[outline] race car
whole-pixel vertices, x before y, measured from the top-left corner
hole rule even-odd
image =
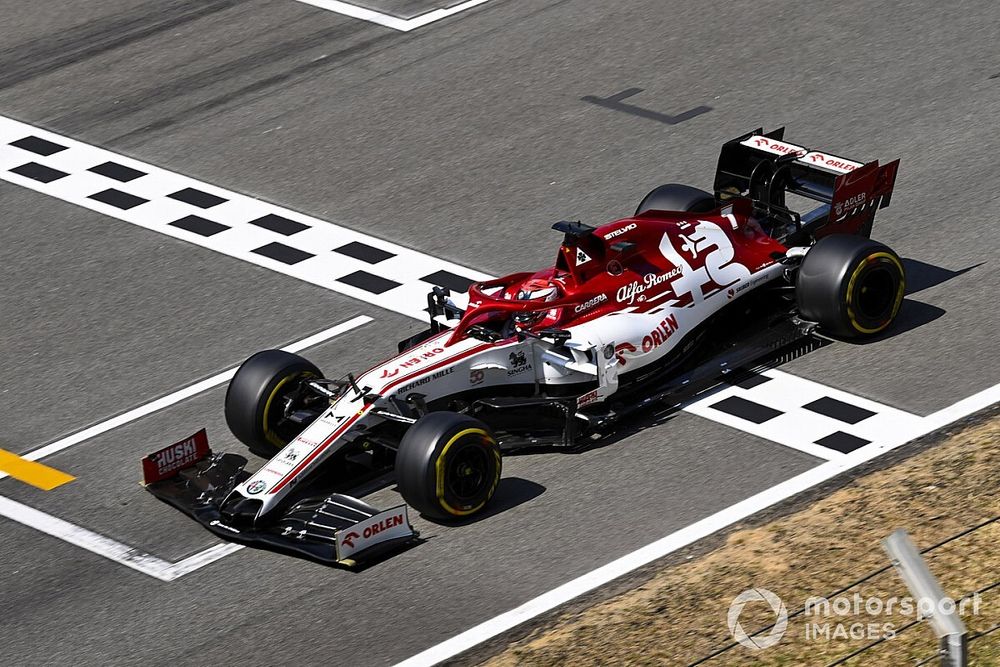
[[[330,380],[308,360],[276,349],[258,352],[243,363],[229,384],[224,409],[229,428],[251,451],[270,460],[251,473],[243,456],[210,453],[204,431],[145,458],[146,488],[225,538],[307,555],[319,561],[350,565],[416,539],[406,507],[436,521],[461,520],[484,510],[500,483],[503,453],[526,447],[581,447],[612,433],[622,419],[640,409],[670,410],[743,369],[776,359],[810,339],[864,339],[883,333],[897,317],[906,281],[900,258],[886,246],[870,239],[875,212],[889,204],[899,163],[861,163],[783,141],[783,128],[767,133],[759,129],[723,144],[712,193],[676,183],[660,186],[645,196],[632,216],[595,227],[571,220],[552,225],[563,236],[553,266],[471,285],[464,296],[437,287],[428,297],[429,328],[399,343],[399,354],[360,373]],[[373,479],[393,480],[405,503],[384,512],[343,492]],[[792,208],[792,200],[816,206],[801,214]]]

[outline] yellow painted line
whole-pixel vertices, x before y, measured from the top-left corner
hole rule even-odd
[[[28,460],[5,450],[0,449],[0,471],[23,482],[44,490],[51,490],[74,480],[73,476],[46,465]]]

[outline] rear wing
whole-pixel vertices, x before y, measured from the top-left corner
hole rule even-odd
[[[765,134],[761,128],[724,143],[721,151],[714,184],[715,196],[721,201],[741,196],[747,196],[769,212],[790,213],[798,225],[800,216],[785,207],[785,194],[789,193],[820,202],[820,207],[801,216],[801,226],[820,227],[830,222],[844,226],[836,231],[852,233],[870,226],[876,210],[889,205],[900,160],[880,166],[877,160],[863,163],[783,141],[784,127]]]

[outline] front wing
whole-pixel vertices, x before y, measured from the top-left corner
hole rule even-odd
[[[143,458],[144,485],[153,495],[183,512],[217,535],[229,541],[298,554],[322,562],[350,567],[415,540],[420,536],[409,523],[406,504],[382,511],[356,498],[342,494],[332,494],[301,500],[276,513],[278,517],[249,525],[237,524],[225,510],[225,502],[231,491],[252,475],[244,469],[248,460],[235,454],[210,452],[204,428],[193,436]]]

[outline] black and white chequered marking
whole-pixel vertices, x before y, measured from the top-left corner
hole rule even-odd
[[[919,416],[777,370],[768,370],[761,373],[751,373],[734,378],[734,382],[687,405],[686,411],[739,429],[825,459],[834,459],[870,444],[894,441],[908,433],[919,433],[922,420]]]
[[[487,279],[487,275],[362,233],[214,186],[16,121],[0,116],[0,178],[137,225],[265,267],[408,316],[425,320],[426,294],[437,284],[463,294],[472,281]]]

